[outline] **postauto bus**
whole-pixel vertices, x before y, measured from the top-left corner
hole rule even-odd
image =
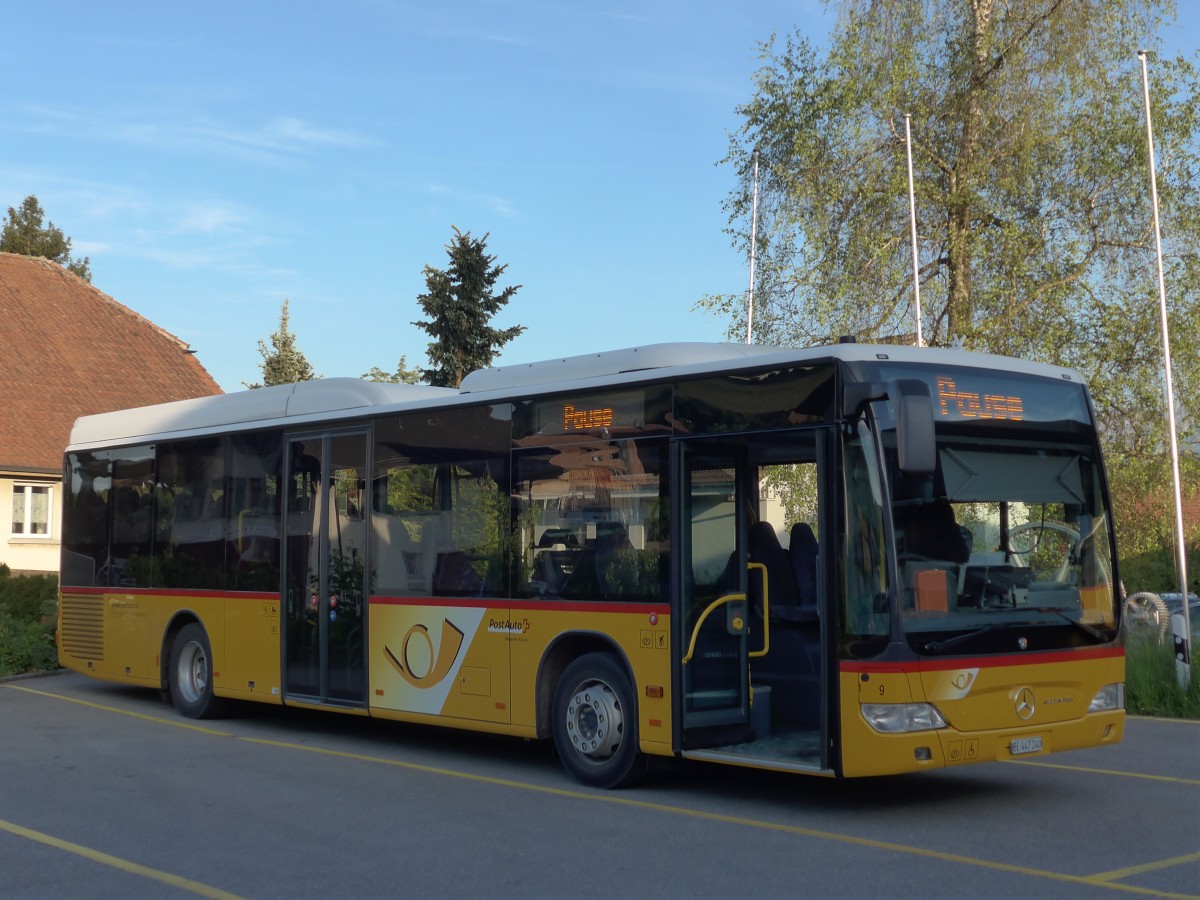
[[[1107,744],[1122,737],[1124,660],[1119,631],[1112,519],[1093,412],[1082,378],[1068,369],[960,351],[848,343],[800,350],[716,344],[666,344],[476,371],[457,389],[326,379],[80,418],[66,450],[59,648],[63,666],[102,679],[163,690],[185,717],[215,717],[236,699],[550,740],[573,777],[602,788],[628,784],[658,755],[838,777],[901,773]]]

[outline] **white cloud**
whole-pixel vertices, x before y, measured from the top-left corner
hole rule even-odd
[[[209,234],[228,230],[247,221],[248,216],[225,205],[198,204],[185,209],[173,231],[175,233],[198,233]]]
[[[485,209],[507,218],[516,217],[519,213],[517,207],[507,198],[498,195],[466,191],[453,188],[438,183],[431,183],[426,186],[426,192],[431,195],[460,205]]]
[[[273,162],[298,159],[319,149],[338,148],[345,149],[375,146],[379,142],[368,136],[349,130],[325,126],[292,116],[277,116],[247,127],[199,116],[181,118],[172,110],[164,110],[158,118],[146,118],[145,110],[130,111],[119,109],[95,111],[27,104],[19,107],[0,129],[31,133],[54,134],[70,140],[101,140],[193,155],[216,152]]]

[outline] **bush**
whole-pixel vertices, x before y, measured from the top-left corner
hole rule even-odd
[[[11,576],[7,567],[0,564],[0,677],[29,672],[50,670],[57,667],[56,650],[54,639],[57,607],[57,576],[51,575]]]
[[[1132,714],[1161,716],[1175,718],[1200,719],[1200,669],[1193,658],[1190,683],[1187,691],[1181,691],[1177,679],[1171,641],[1169,635],[1164,642],[1154,637],[1130,639],[1126,649],[1126,710]]]
[[[1145,591],[1159,593],[1180,591],[1175,554],[1172,549],[1161,549],[1127,556],[1122,555],[1120,559],[1120,577],[1129,594]],[[1189,547],[1187,551],[1187,568],[1191,591],[1200,592],[1200,547]]]

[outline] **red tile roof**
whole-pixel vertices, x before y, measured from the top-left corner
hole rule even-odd
[[[221,393],[220,388],[190,351],[187,344],[50,260],[0,252],[0,470],[60,472],[62,455],[74,420],[83,415]]]

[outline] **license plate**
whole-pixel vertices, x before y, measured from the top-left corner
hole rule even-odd
[[[1018,755],[1032,753],[1041,751],[1043,747],[1043,741],[1041,737],[1030,737],[1026,738],[1012,739],[1010,746],[1010,751],[1013,756]]]

